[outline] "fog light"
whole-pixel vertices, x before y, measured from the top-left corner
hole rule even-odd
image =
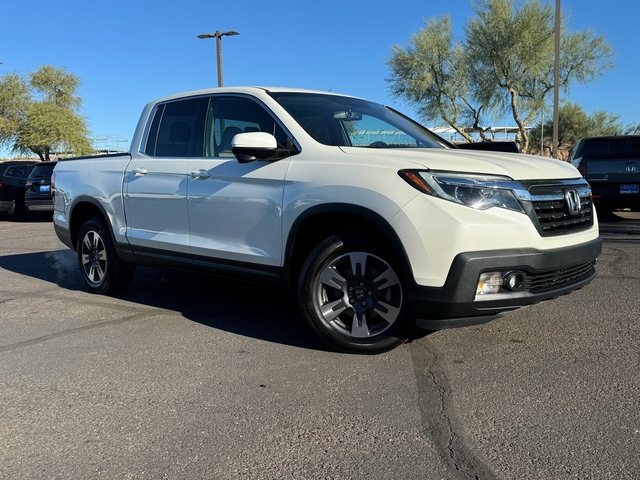
[[[523,273],[519,272],[509,272],[504,276],[504,280],[503,284],[504,288],[510,291],[515,291],[520,289],[523,287],[525,278]]]
[[[482,273],[479,279],[476,292],[476,295],[494,294],[499,293],[501,288],[503,284],[502,273],[500,272],[485,272],[487,273]]]

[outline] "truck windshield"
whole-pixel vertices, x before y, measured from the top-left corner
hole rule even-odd
[[[360,99],[328,94],[302,93],[287,93],[270,92],[271,96],[317,141],[325,145],[380,148],[451,148],[450,144],[425,128],[394,110],[375,103]]]

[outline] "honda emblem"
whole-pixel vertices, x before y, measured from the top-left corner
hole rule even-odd
[[[577,190],[572,189],[565,191],[564,198],[567,211],[570,215],[577,215],[581,212],[582,208],[582,204],[580,196]]]

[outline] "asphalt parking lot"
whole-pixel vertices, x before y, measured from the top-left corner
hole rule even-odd
[[[326,350],[302,325],[286,291],[161,270],[139,269],[129,291],[114,298],[88,294],[76,270],[74,254],[57,241],[50,222],[0,222],[0,479],[116,478],[305,479],[640,479],[640,213],[624,213],[608,219],[600,227],[605,241],[595,282],[574,294],[525,309],[484,325],[428,333],[391,352],[376,356],[345,355]]]

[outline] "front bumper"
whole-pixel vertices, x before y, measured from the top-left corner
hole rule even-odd
[[[414,284],[408,289],[409,305],[418,327],[428,329],[435,329],[483,323],[491,320],[505,312],[567,294],[590,283],[595,276],[595,262],[602,249],[602,239],[599,238],[581,245],[545,251],[530,249],[520,249],[463,253],[456,256],[443,287],[439,288],[421,286]],[[516,291],[476,296],[476,289],[480,274],[493,271],[517,271],[524,274],[525,280],[523,287]]]

